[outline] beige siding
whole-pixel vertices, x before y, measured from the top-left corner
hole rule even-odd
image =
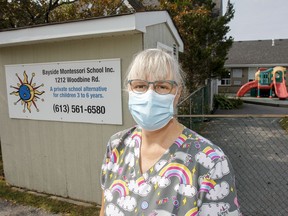
[[[167,26],[167,25],[163,23],[164,24],[155,25],[147,27],[147,31],[145,35],[144,36],[144,48],[153,48],[157,47],[157,42],[161,42],[161,43],[173,48],[174,45],[176,45],[177,52],[176,52],[178,55],[178,46],[175,39],[171,33],[171,32]]]
[[[8,115],[6,82],[5,77],[4,65],[11,64],[41,63],[48,62],[101,59],[121,58],[121,65],[122,79],[124,79],[127,67],[135,53],[143,49],[143,44],[142,34],[139,34],[110,37],[96,38],[47,43],[0,48],[0,87],[1,91],[0,104],[0,133],[4,162],[4,167],[6,179],[10,184],[42,192],[93,202],[100,203],[101,195],[101,191],[99,181],[100,177],[99,173],[108,139],[114,133],[125,128],[132,126],[134,124],[127,107],[127,93],[123,92],[122,104],[123,108],[123,126],[47,121],[38,121],[30,120],[10,119]]]
[[[130,114],[127,106],[128,98],[127,92],[123,89],[122,94],[123,126],[82,123],[10,119],[8,113],[6,82],[4,65],[69,61],[121,58],[122,83],[124,82],[126,71],[135,53],[147,48],[156,48],[158,42],[170,47],[177,43],[166,24],[148,26],[145,34],[139,33],[72,40],[16,46],[12,46],[0,49],[0,135],[4,164],[4,169],[7,182],[16,186],[38,191],[81,200],[100,203],[102,191],[100,185],[100,170],[109,137],[116,132],[128,128],[135,124]],[[175,52],[178,56],[178,44]]]

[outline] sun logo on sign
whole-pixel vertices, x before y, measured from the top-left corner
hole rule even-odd
[[[12,88],[16,89],[18,91],[14,91],[9,94],[12,95],[19,96],[19,100],[13,104],[16,105],[20,100],[22,105],[24,106],[23,112],[25,113],[27,107],[27,109],[31,114],[31,109],[32,103],[38,112],[39,112],[39,110],[36,104],[36,101],[41,98],[39,98],[38,95],[41,95],[46,92],[44,91],[38,91],[37,89],[44,86],[44,84],[42,84],[38,86],[37,87],[35,83],[32,84],[33,78],[35,75],[35,73],[32,73],[32,77],[29,83],[28,81],[28,76],[26,73],[26,71],[24,71],[23,75],[24,79],[22,81],[16,72],[16,75],[20,83],[17,83],[17,87],[13,86],[9,86]],[[44,99],[40,99],[43,101],[44,101]]]

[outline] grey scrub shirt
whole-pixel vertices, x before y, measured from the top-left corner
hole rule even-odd
[[[159,215],[164,216],[169,215],[188,216],[218,216],[222,215],[237,216],[241,215],[239,207],[235,185],[233,170],[228,158],[219,147],[213,144],[208,140],[188,128],[184,128],[182,133],[162,156],[157,163],[153,166],[145,173],[141,173],[140,168],[139,161],[141,141],[141,128],[134,127],[127,130],[119,132],[112,136],[109,141],[107,146],[107,150],[102,167],[101,176],[101,185],[104,192],[104,207],[105,215],[117,216],[136,215],[154,216]]]

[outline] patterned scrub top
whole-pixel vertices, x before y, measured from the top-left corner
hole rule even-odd
[[[157,163],[146,172],[142,174],[139,163],[141,140],[141,128],[137,127],[120,132],[112,136],[108,143],[107,150],[102,167],[101,176],[101,185],[104,192],[104,207],[105,215],[118,216],[134,215],[156,216],[156,215],[167,216],[239,216],[241,215],[237,198],[233,170],[231,165],[228,159],[220,148],[190,129],[185,128],[177,139],[162,156]]]

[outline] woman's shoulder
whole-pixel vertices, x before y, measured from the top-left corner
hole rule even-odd
[[[110,139],[117,139],[125,137],[130,135],[135,131],[137,127],[135,126],[128,128],[121,131],[119,131],[116,133],[112,135]]]
[[[119,143],[120,143],[133,134],[133,133],[137,128],[138,127],[134,126],[133,127],[125,129],[114,134],[110,137],[109,141],[110,145],[112,145],[113,148],[115,148],[115,145],[119,145]]]
[[[200,134],[188,128],[185,128],[183,132],[183,134],[187,137],[186,142],[186,144],[191,145],[192,145],[197,149],[201,151],[202,149],[202,152],[205,148],[207,151],[207,147],[210,149],[216,149],[223,153],[222,149],[216,144],[212,142],[209,138],[206,138]]]

